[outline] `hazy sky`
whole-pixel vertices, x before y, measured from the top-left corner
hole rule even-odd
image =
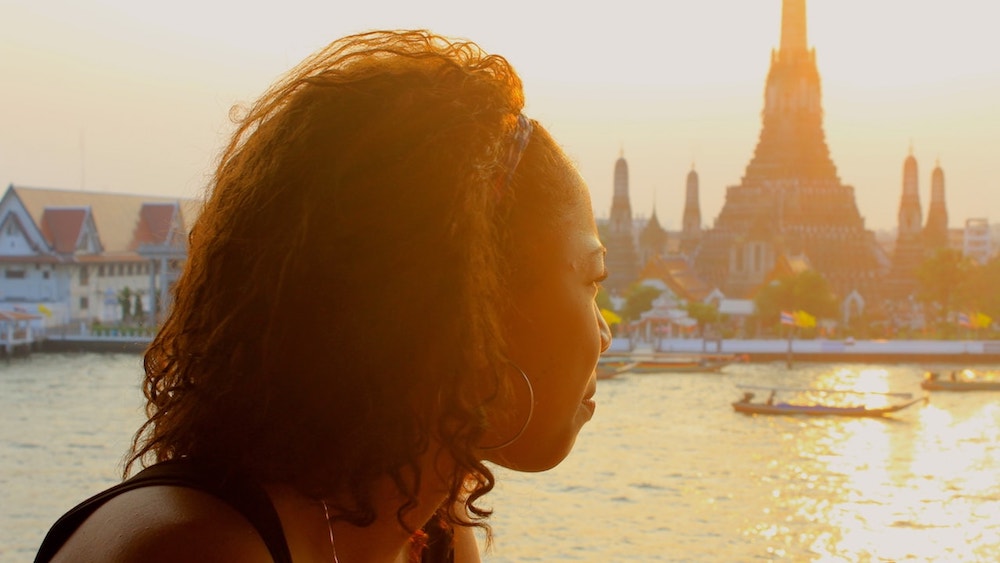
[[[191,196],[200,195],[231,126],[226,115],[233,104],[252,101],[282,72],[338,36],[369,29],[426,27],[442,34],[473,39],[489,51],[505,55],[525,79],[527,113],[551,130],[577,164],[591,188],[597,216],[606,216],[610,207],[614,164],[622,149],[629,165],[633,211],[647,216],[655,205],[662,224],[675,229],[680,223],[686,174],[693,164],[700,175],[702,218],[709,226],[722,208],[726,186],[738,184],[758,140],[764,86],[771,51],[779,42],[781,0],[724,0],[577,2],[537,0],[440,2],[431,0],[231,2],[180,0],[159,4],[130,0],[0,0],[0,184]],[[926,215],[932,170],[938,158],[945,173],[950,226],[959,228],[969,216],[1000,221],[1000,36],[994,16],[996,0],[812,0],[808,3],[809,43],[815,47],[822,80],[827,140],[842,181],[855,187],[858,207],[871,229],[895,228],[902,181],[902,164],[911,147],[919,165],[921,203]]]

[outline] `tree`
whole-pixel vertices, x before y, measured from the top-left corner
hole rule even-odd
[[[806,270],[797,274],[780,277],[760,289],[754,297],[755,308],[759,319],[765,325],[775,325],[779,323],[781,312],[803,311],[817,318],[836,318],[839,312],[837,300],[825,278],[816,270]]]
[[[122,322],[128,322],[132,315],[132,296],[133,294],[130,288],[126,286],[118,292],[117,299],[121,307],[122,313]]]
[[[600,309],[614,310],[614,307],[612,303],[609,295],[605,287],[602,286],[599,290],[596,297],[596,303]]]
[[[921,300],[929,304],[927,308],[935,322],[940,325],[956,307],[969,305],[970,276],[974,268],[974,262],[957,250],[945,248],[939,250],[919,266],[917,271],[918,293]]]
[[[648,285],[638,284],[633,284],[628,290],[626,297],[626,301],[622,309],[621,314],[623,320],[627,322],[638,319],[642,313],[651,309],[653,301],[663,292],[659,289]]]
[[[697,321],[700,334],[704,334],[704,326],[711,324],[716,323],[720,317],[717,306],[713,303],[694,302],[690,302],[685,306],[688,316]]]
[[[962,285],[962,294],[960,298],[961,304],[975,311],[984,313],[995,319],[1000,319],[1000,292],[995,290],[1000,286],[1000,257],[995,257],[984,265],[980,265],[972,260],[969,269],[966,273],[966,278]]]
[[[136,292],[134,295],[132,310],[133,317],[141,323],[144,317],[144,313],[143,306],[140,293]]]

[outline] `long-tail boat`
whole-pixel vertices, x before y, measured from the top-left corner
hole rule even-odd
[[[914,399],[910,393],[880,393],[860,391],[808,389],[776,387],[772,388],[747,386],[741,388],[768,389],[772,392],[764,402],[754,402],[754,392],[745,392],[740,400],[733,402],[732,406],[735,411],[746,414],[811,415],[827,415],[857,417],[878,417],[897,412],[920,402],[926,402],[930,399],[925,395]],[[864,405],[841,405],[817,403],[774,402],[775,393],[780,390],[819,393],[823,394],[844,393],[866,395],[886,395],[905,399],[895,403],[878,407],[871,407]]]

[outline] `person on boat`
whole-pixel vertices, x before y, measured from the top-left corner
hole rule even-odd
[[[767,405],[773,405],[776,393],[776,391],[775,390],[771,390],[767,399],[766,402]]]
[[[744,392],[742,397],[740,400],[741,403],[750,403],[756,395],[752,392]]]
[[[523,114],[522,81],[503,57],[484,53],[476,44],[420,31],[376,31],[341,38],[294,68],[240,116],[191,233],[189,255],[173,291],[173,307],[144,357],[147,420],[137,432],[125,471],[126,482],[74,509],[52,527],[35,561],[367,561],[479,561],[476,526],[489,538],[489,509],[482,503],[497,481],[487,462],[518,471],[546,471],[563,461],[594,411],[595,367],[612,337],[594,299],[607,272],[586,184],[545,128]]]

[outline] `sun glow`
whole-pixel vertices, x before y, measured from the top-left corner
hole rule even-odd
[[[738,183],[755,148],[771,51],[780,41],[781,1],[708,0],[701,2],[666,1],[656,6],[638,2],[575,5],[571,12],[552,4],[513,0],[484,18],[457,1],[359,3],[344,11],[339,5],[290,0],[280,7],[247,5],[236,12],[220,3],[180,0],[158,11],[126,0],[92,0],[31,3],[17,0],[0,5],[0,19],[8,24],[0,48],[0,77],[13,86],[0,93],[0,122],[16,134],[0,140],[0,180],[26,185],[190,196],[201,190],[229,127],[226,117],[231,104],[250,101],[285,69],[337,36],[373,28],[427,27],[444,34],[471,38],[512,61],[525,80],[529,114],[551,130],[578,164],[592,191],[598,215],[609,212],[614,162],[622,148],[629,161],[633,210],[647,216],[655,203],[660,220],[670,229],[679,227],[687,171],[694,165],[700,176],[703,221],[709,224],[721,209],[726,186]],[[969,217],[1000,216],[1000,202],[976,197],[982,190],[998,186],[1000,141],[993,126],[1000,121],[1000,38],[982,0],[957,0],[946,4],[897,0],[814,0],[807,2],[808,44],[815,48],[821,77],[827,141],[842,180],[856,189],[858,208],[871,228],[895,227],[903,160],[911,144],[919,162],[922,193],[929,185],[929,171],[938,157],[946,173],[949,214],[953,228]]]

